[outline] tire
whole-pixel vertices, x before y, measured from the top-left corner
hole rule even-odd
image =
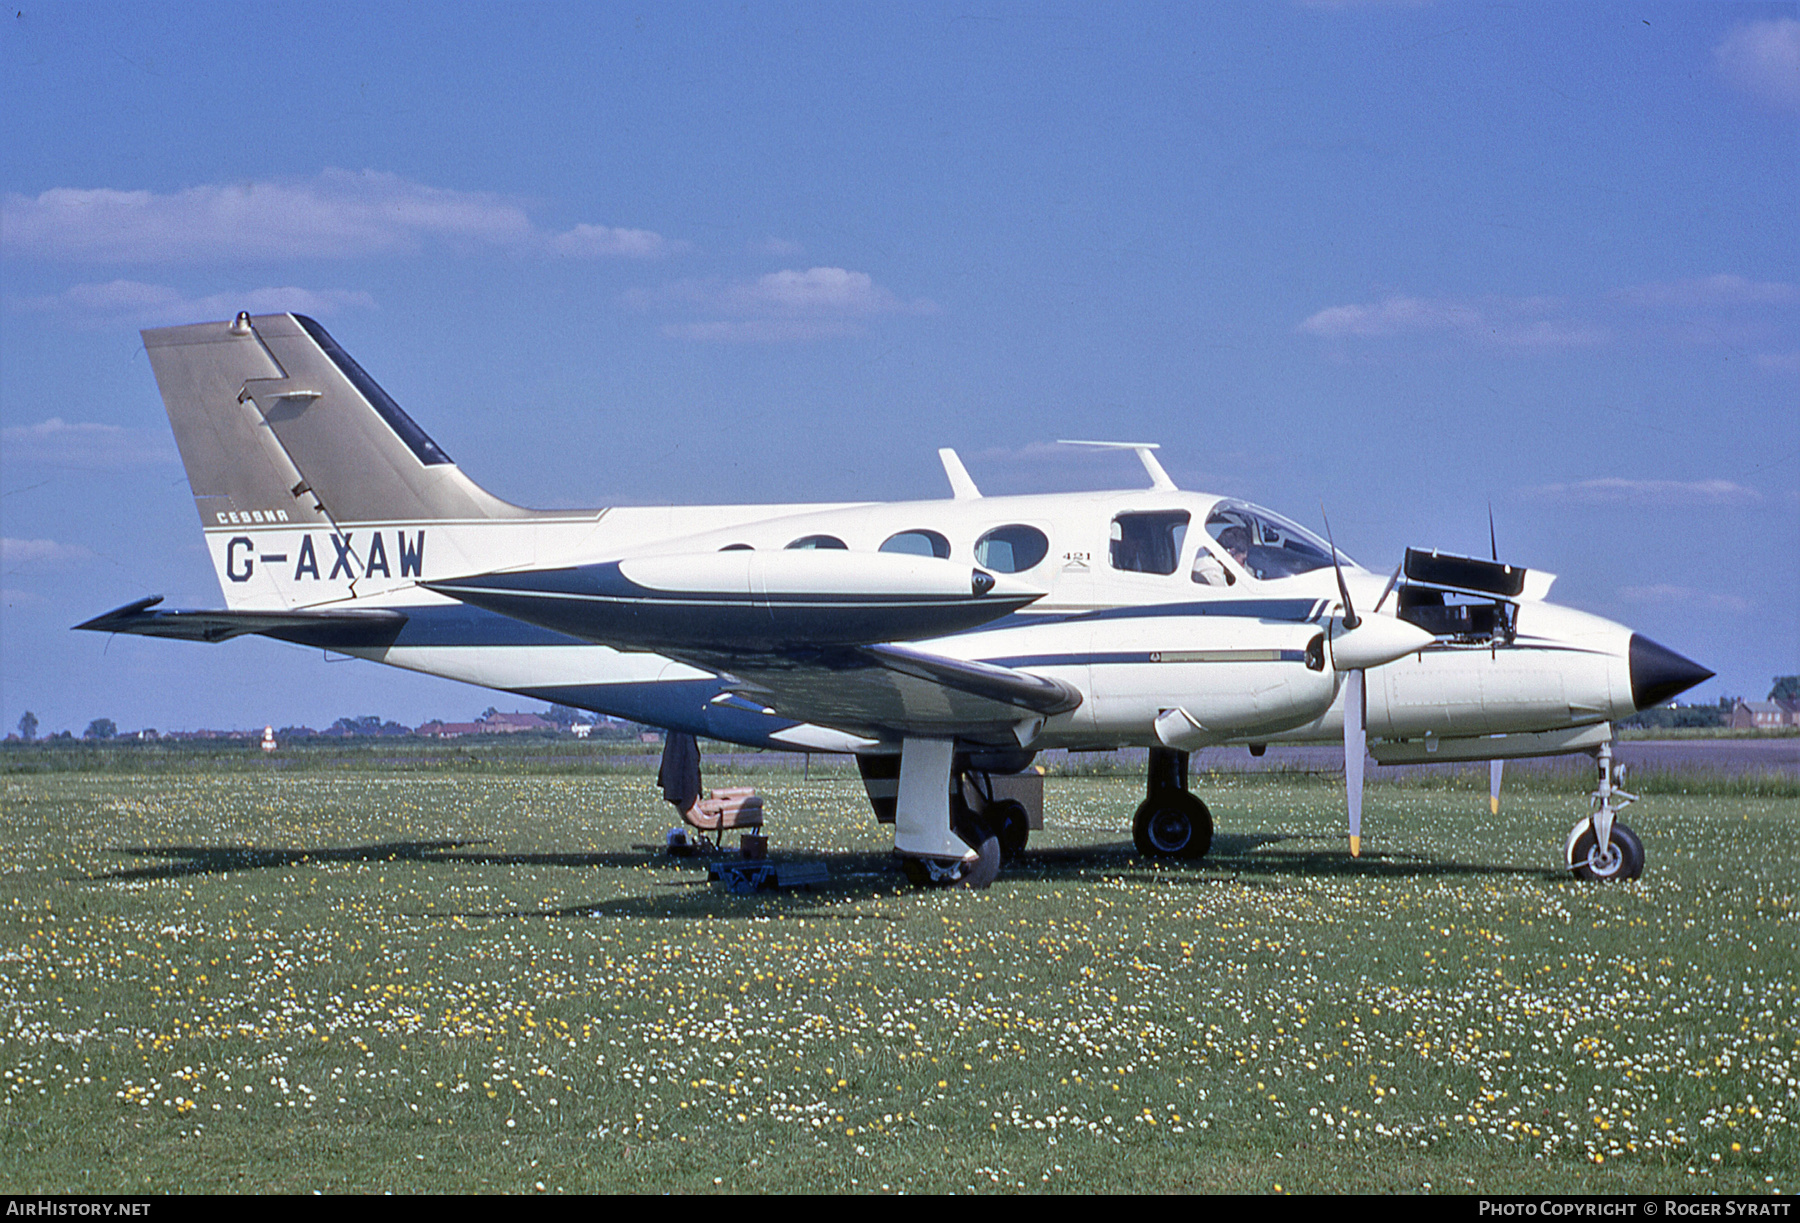
[[[927,889],[967,888],[973,890],[983,890],[995,883],[1001,868],[1001,850],[998,838],[989,834],[972,846],[976,858],[965,863],[928,861],[911,857],[901,857],[900,869],[912,886]]]
[[[1599,855],[1597,837],[1589,820],[1574,840],[1569,853],[1569,865],[1575,877],[1589,881],[1604,882],[1631,880],[1641,877],[1645,864],[1645,853],[1641,840],[1630,827],[1618,822],[1613,824],[1610,840],[1611,854],[1603,860]]]
[[[1180,858],[1193,860],[1203,858],[1209,852],[1213,834],[1213,822],[1209,810],[1201,800],[1183,790],[1151,796],[1136,811],[1133,827],[1134,842],[1140,855],[1154,859]]]
[[[954,882],[951,886],[983,891],[991,886],[997,878],[1001,867],[1002,853],[999,838],[989,835],[975,847],[977,859],[969,865],[961,878]]]
[[[1027,847],[1030,829],[1028,812],[1022,803],[1008,799],[988,807],[985,818],[998,840],[1003,863],[1009,863],[1019,858]]]

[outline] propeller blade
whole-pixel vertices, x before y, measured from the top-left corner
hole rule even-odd
[[[1321,503],[1321,514],[1327,530],[1328,542],[1331,546],[1335,573],[1344,608],[1343,625],[1346,630],[1357,628],[1361,622],[1355,613],[1339,559],[1328,518]]]
[[[1387,598],[1394,590],[1401,575],[1404,565],[1404,560],[1394,571],[1383,590],[1373,610],[1373,614],[1379,614]]]
[[[1344,735],[1346,794],[1348,810],[1350,850],[1353,857],[1360,857],[1361,824],[1366,738],[1365,672],[1354,670],[1346,674],[1344,688]]]
[[[1490,761],[1490,815],[1497,815],[1499,808],[1499,800],[1502,784],[1504,768],[1504,761],[1499,759]]]

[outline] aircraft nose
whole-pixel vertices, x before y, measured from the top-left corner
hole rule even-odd
[[[1638,710],[1645,710],[1661,704],[1713,676],[1713,672],[1651,640],[1633,632],[1629,645],[1629,666],[1633,703]]]

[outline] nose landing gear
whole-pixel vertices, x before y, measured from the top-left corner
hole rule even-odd
[[[1623,765],[1614,766],[1611,742],[1605,742],[1594,749],[1598,774],[1598,785],[1591,799],[1594,810],[1571,830],[1565,850],[1566,863],[1576,877],[1592,881],[1605,882],[1640,878],[1645,865],[1645,851],[1641,840],[1629,826],[1616,821],[1617,812],[1637,799],[1636,795],[1622,788]]]

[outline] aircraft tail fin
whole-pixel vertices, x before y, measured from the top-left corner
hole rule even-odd
[[[528,518],[534,513],[498,499],[476,485],[316,322],[301,315],[240,316],[234,321],[147,330],[143,335],[205,529],[212,530],[263,523],[339,524]]]

